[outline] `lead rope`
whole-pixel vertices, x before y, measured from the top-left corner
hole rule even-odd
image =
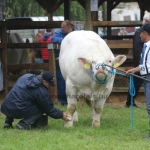
[[[130,75],[130,81],[129,88],[129,92],[131,96],[131,104],[130,111],[131,125],[131,129],[134,130],[134,111],[133,102],[133,98],[135,95],[135,88],[133,80],[133,75]],[[124,74],[116,72],[116,74],[123,76],[126,76],[126,74]]]
[[[130,75],[130,82],[129,87],[129,91],[131,98],[131,104],[130,111],[131,125],[131,129],[134,130],[134,111],[133,102],[133,98],[135,95],[135,88],[133,80],[133,75]],[[124,74],[116,72],[116,74],[123,76],[126,76],[126,74]]]
[[[130,109],[131,119],[131,129],[134,130],[134,111],[133,102],[133,98],[135,95],[135,88],[133,80],[133,75],[130,75],[130,83],[129,92],[131,96],[131,105]]]
[[[131,104],[130,111],[131,117],[130,115],[131,121],[131,129],[134,130],[134,113],[133,102],[133,98],[135,95],[135,88],[133,80],[133,75],[130,74],[130,79],[129,92],[131,96]],[[109,82],[112,76],[112,75],[117,74],[117,75],[126,76],[126,74],[118,73],[120,72],[115,72],[113,68],[112,69],[112,70],[105,69],[111,74],[110,79],[107,79],[108,76],[107,75],[103,81],[99,80],[96,76],[96,81],[93,76],[94,73],[91,66],[91,72],[93,81],[94,81],[100,84],[105,84]],[[106,66],[104,64],[100,63],[96,66]]]

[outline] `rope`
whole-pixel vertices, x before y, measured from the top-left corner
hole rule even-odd
[[[130,81],[129,88],[129,92],[131,96],[131,104],[130,111],[131,117],[130,115],[131,121],[131,129],[134,130],[134,111],[133,102],[133,98],[135,95],[135,88],[133,79],[133,75],[130,74]],[[123,76],[126,76],[126,74],[124,74],[116,72],[116,74]]]
[[[126,76],[126,74],[124,74],[117,72],[114,71],[115,68],[110,66],[108,66],[112,68],[112,70],[108,70],[108,69],[105,64],[100,63],[95,66],[98,67],[100,66],[105,67],[106,71],[108,71],[110,73],[110,77],[108,80],[108,75],[106,76],[104,80],[102,80],[98,79],[97,75],[96,77],[94,77],[94,73],[92,69],[92,66],[91,68],[91,72],[93,81],[95,81],[95,82],[100,84],[104,84],[108,83],[113,75],[115,74],[123,76]],[[133,80],[133,76],[134,75],[130,74],[130,79],[129,92],[131,96],[131,105],[130,109],[131,119],[131,129],[134,130],[134,113],[133,102],[133,98],[135,95],[135,89]]]
[[[100,63],[96,65],[95,68],[101,66],[105,68],[107,72],[108,71],[109,73],[109,75],[106,75],[104,79],[102,80],[101,80],[96,76],[94,76],[94,71],[92,70],[92,66],[90,67],[92,78],[92,80],[99,84],[105,84],[109,82],[114,74],[115,74],[113,67],[112,70],[108,70],[109,69],[102,63]]]
[[[118,74],[116,75],[126,76],[126,74],[119,73],[114,71],[115,68],[111,67],[111,70],[108,69],[105,64],[101,63],[100,63],[96,65],[95,68],[100,66],[104,67],[107,72],[108,70],[109,76],[107,74],[103,80],[101,80],[96,76],[94,76],[94,70],[93,72],[92,67],[90,67],[92,78],[92,80],[99,84],[104,84],[108,83],[111,79],[113,75]]]
[[[131,105],[130,109],[131,119],[131,129],[134,130],[134,111],[133,102],[133,98],[135,94],[135,89],[133,79],[133,75],[130,75],[130,83],[129,92],[131,96]]]
[[[131,129],[134,130],[134,111],[133,102],[133,98],[135,95],[135,88],[133,79],[133,75],[130,74],[130,81],[129,88],[129,92],[131,96],[131,104],[130,111],[131,117],[130,115],[131,121]],[[126,74],[124,74],[116,72],[116,74],[123,76],[126,76]]]

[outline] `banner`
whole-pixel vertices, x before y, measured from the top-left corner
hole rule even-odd
[[[98,0],[91,0],[91,11],[98,11]]]

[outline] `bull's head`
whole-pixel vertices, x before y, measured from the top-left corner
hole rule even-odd
[[[78,60],[82,66],[86,69],[90,69],[91,71],[92,76],[95,81],[101,84],[105,84],[105,83],[109,82],[109,81],[114,73],[114,71],[113,67],[118,67],[126,60],[126,56],[124,55],[119,55],[114,58],[115,57],[109,57],[102,59],[104,60],[100,62],[99,60],[94,60],[94,59],[92,60],[84,58],[78,58]],[[112,68],[110,67],[107,66],[112,66]]]

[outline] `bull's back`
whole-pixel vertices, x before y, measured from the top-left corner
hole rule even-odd
[[[98,36],[98,35],[91,31],[74,31],[70,33],[64,38],[64,39],[61,44],[61,53],[63,53],[63,52],[68,50],[68,51],[70,50],[65,47],[68,46],[75,45],[73,46],[78,45],[79,48],[81,46],[77,44],[83,43],[83,41],[92,40],[93,40],[94,37],[96,40],[101,37]]]
[[[85,72],[85,70],[78,61],[78,58],[86,58],[93,59],[91,58],[100,59],[100,57],[104,57],[104,56],[106,53],[107,52],[111,54],[112,56],[112,53],[103,39],[100,38],[95,32],[91,31],[76,31],[69,33],[64,39],[61,44],[60,56],[59,57],[60,66],[63,77],[66,79],[66,76],[71,76],[72,79],[72,74],[76,75],[77,78],[82,76],[83,75],[89,77],[88,72]],[[76,73],[80,70],[80,72]]]
[[[71,49],[71,53],[77,53],[79,54],[83,52],[83,53],[86,53],[88,50],[88,53],[92,53],[92,49],[93,51],[98,53],[99,52],[98,48],[99,46],[99,50],[100,48],[102,53],[103,47],[105,47],[105,50],[104,51],[108,50],[108,51],[110,50],[107,45],[105,41],[101,38],[100,37],[99,35],[92,31],[86,31],[83,30],[79,31],[74,31],[68,34],[63,40],[61,44],[61,46],[60,57],[64,52],[69,54]],[[97,49],[93,49],[96,47],[97,47]],[[87,54],[83,54],[85,55]]]

